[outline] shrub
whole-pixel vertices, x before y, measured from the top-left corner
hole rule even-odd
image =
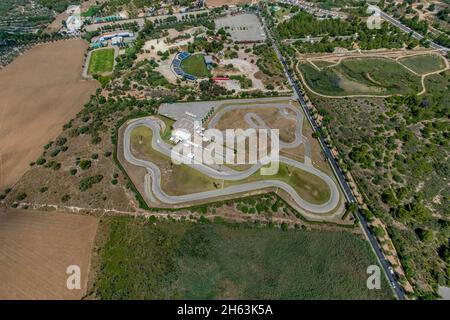
[[[56,143],[58,146],[62,146],[67,142],[67,138],[63,137],[59,137],[56,141]]]
[[[93,186],[93,185],[102,181],[103,177],[102,175],[97,175],[89,177],[88,177],[81,180],[79,184],[79,188],[81,191],[85,191]]]
[[[23,192],[19,193],[16,197],[16,200],[20,201],[24,200],[27,196],[27,194]]]
[[[79,163],[79,165],[82,170],[86,170],[90,168],[91,166],[91,161],[89,160],[81,160]]]
[[[37,165],[43,165],[46,161],[46,159],[44,158],[39,158],[36,162]]]
[[[55,157],[60,153],[60,149],[58,148],[54,150],[53,150],[50,155],[53,157]]]
[[[39,190],[40,193],[45,193],[48,189],[48,187],[41,187]]]
[[[77,173],[77,169],[73,168],[70,170],[70,174],[72,175],[76,175]]]

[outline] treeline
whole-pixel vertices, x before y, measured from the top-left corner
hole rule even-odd
[[[39,3],[44,6],[59,13],[65,11],[69,5],[76,5],[80,4],[80,0],[39,0]]]
[[[400,20],[401,22],[410,28],[424,35],[428,32],[428,28],[429,26],[428,22],[424,20],[422,21],[420,21],[418,16],[416,16],[411,19],[409,19],[405,17],[401,17]]]
[[[277,31],[280,37],[284,39],[291,38],[297,38],[309,36],[315,36],[328,35],[332,36],[343,35],[353,35],[357,30],[355,24],[350,22],[338,19],[329,19],[319,20],[312,15],[303,11],[301,11],[290,19],[282,23],[277,26]]]

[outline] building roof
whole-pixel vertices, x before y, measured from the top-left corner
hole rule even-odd
[[[205,63],[208,64],[212,64],[213,62],[213,57],[209,55],[205,55],[207,56],[204,56]]]

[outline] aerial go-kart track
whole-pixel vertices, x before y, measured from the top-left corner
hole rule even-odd
[[[274,191],[308,219],[315,220],[341,221],[345,208],[340,190],[330,168],[324,159],[317,141],[310,136],[312,132],[300,108],[288,98],[274,98],[161,104],[159,115],[130,120],[119,129],[120,142],[118,152],[119,159],[149,206],[164,208],[177,208],[265,192]],[[173,164],[171,160],[171,151],[176,144],[185,142],[178,132],[195,131],[194,124],[196,120],[202,121],[204,128],[221,130],[228,129],[280,129],[280,140],[279,171],[273,175],[261,175],[262,163],[243,164],[207,165],[193,160],[191,164]]]

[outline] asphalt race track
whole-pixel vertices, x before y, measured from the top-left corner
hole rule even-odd
[[[151,200],[157,199],[161,202],[167,204],[178,204],[248,192],[268,188],[279,188],[287,192],[299,207],[313,214],[328,214],[339,205],[340,195],[338,188],[334,180],[326,174],[311,165],[311,161],[299,162],[286,157],[280,156],[278,160],[280,162],[307,172],[316,176],[325,182],[330,190],[330,198],[324,204],[313,204],[304,199],[288,184],[280,180],[270,179],[233,185],[220,189],[175,196],[166,194],[161,188],[161,172],[158,166],[149,161],[138,159],[131,153],[130,134],[134,128],[144,126],[152,130],[152,148],[170,158],[172,146],[164,142],[160,135],[160,126],[157,120],[150,118],[142,118],[128,122],[124,132],[124,157],[129,163],[146,168],[148,173],[145,178],[146,184],[145,189],[147,197]],[[189,166],[212,178],[233,181],[244,180],[259,170],[263,166],[262,162],[255,164],[250,168],[244,171],[237,171],[228,167],[216,168],[194,161]],[[280,141],[280,147],[296,147],[306,140],[301,134],[303,116],[300,111],[291,106],[282,106],[279,111],[285,116],[290,117],[286,112],[286,108],[292,108],[296,114],[297,124],[296,137],[294,141],[283,146]],[[224,113],[233,108],[242,106],[228,106],[220,110],[211,121],[210,127],[213,127]],[[247,118],[249,124],[254,126],[255,117]],[[264,122],[257,118],[258,127],[263,126]],[[274,107],[271,105],[264,105],[264,107]],[[252,106],[244,106],[248,108]]]

